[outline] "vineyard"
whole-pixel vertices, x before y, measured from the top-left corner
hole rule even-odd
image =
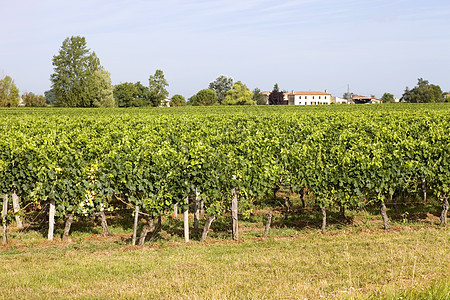
[[[145,243],[147,233],[155,232],[163,216],[184,212],[186,221],[190,212],[194,215],[194,226],[204,225],[202,240],[206,239],[209,228],[217,217],[231,214],[232,239],[239,240],[238,218],[251,214],[255,202],[272,201],[280,190],[295,194],[302,200],[307,194],[323,215],[322,232],[326,232],[327,210],[338,207],[343,215],[348,210],[378,207],[386,230],[390,226],[385,204],[396,206],[412,199],[432,197],[442,202],[440,224],[446,226],[450,183],[450,106],[443,104],[430,105],[395,105],[306,107],[266,107],[232,108],[224,107],[152,109],[13,109],[1,111],[0,162],[0,185],[3,196],[2,222],[4,243],[8,243],[8,226],[14,222],[20,227],[46,217],[41,226],[48,226],[48,239],[53,240],[55,220],[65,221],[63,240],[68,238],[73,220],[81,216],[101,216],[104,236],[109,234],[105,213],[125,212],[134,222],[132,243]],[[189,228],[185,221],[184,240],[189,241]],[[284,197],[286,216],[289,212],[289,197]],[[147,224],[140,224],[139,216],[144,216]],[[267,231],[270,226],[270,214],[268,214]],[[203,212],[203,219],[199,221],[199,211]]]

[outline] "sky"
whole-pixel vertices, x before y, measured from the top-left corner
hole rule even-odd
[[[450,91],[450,0],[209,0],[70,0],[0,0],[0,77],[11,76],[21,91],[42,94],[51,87],[50,76],[53,72],[52,59],[58,52],[65,38],[72,36],[86,37],[87,47],[96,53],[103,67],[110,72],[113,84],[139,81],[148,86],[148,78],[158,69],[162,70],[169,84],[169,95],[180,94],[187,98],[205,88],[221,74],[233,77],[235,81],[240,80],[251,89],[258,88],[263,91],[270,91],[276,82],[283,91],[328,91],[334,96],[342,96],[347,89],[356,94],[382,96],[386,91],[400,97],[406,87],[413,88],[420,77],[441,87],[443,91]]]

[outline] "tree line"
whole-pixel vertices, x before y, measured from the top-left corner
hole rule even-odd
[[[266,105],[266,100],[260,89],[256,88],[252,91],[241,81],[234,82],[234,78],[224,75],[220,75],[205,89],[201,90],[186,100],[184,96],[177,94],[168,99],[169,94],[167,90],[168,82],[165,78],[162,70],[156,70],[154,75],[149,75],[148,84],[125,82],[113,86],[111,80],[109,72],[103,68],[97,55],[87,47],[86,38],[78,36],[73,36],[65,39],[57,55],[53,56],[52,62],[54,70],[50,77],[51,83],[51,89],[45,92],[45,96],[26,92],[19,98],[19,90],[10,76],[6,76],[0,80],[0,107],[29,106],[39,106],[52,105],[64,107],[137,107],[152,106],[157,107],[163,105],[177,106],[190,105],[199,106],[222,105]],[[417,86],[411,89],[406,88],[401,98],[401,102],[420,103],[446,102],[450,101],[449,93],[443,93],[438,85],[431,84],[426,80],[419,78]],[[268,104],[275,105],[286,104],[276,83],[269,97]],[[390,93],[384,93],[381,99],[384,103],[394,102],[394,96]],[[343,98],[347,98],[352,95],[346,93]]]

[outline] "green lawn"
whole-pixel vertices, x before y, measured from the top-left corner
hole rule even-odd
[[[405,299],[449,299],[450,295],[450,236],[449,230],[427,225],[415,226],[396,226],[394,230],[387,232],[379,229],[355,230],[342,230],[322,235],[316,230],[293,231],[292,235],[272,236],[266,240],[249,235],[241,242],[213,239],[204,244],[194,241],[187,244],[168,241],[161,239],[142,248],[128,245],[125,239],[130,234],[118,234],[113,238],[103,238],[96,236],[75,237],[70,243],[39,241],[25,245],[18,242],[7,247],[0,248],[0,299],[34,298],[85,299],[161,298],[166,299],[317,299],[322,297],[330,299],[370,298]]]

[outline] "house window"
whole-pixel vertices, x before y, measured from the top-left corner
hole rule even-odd
[[[321,96],[319,96],[319,99],[321,99]]]
[[[312,96],[312,99],[314,99],[314,96]]]

